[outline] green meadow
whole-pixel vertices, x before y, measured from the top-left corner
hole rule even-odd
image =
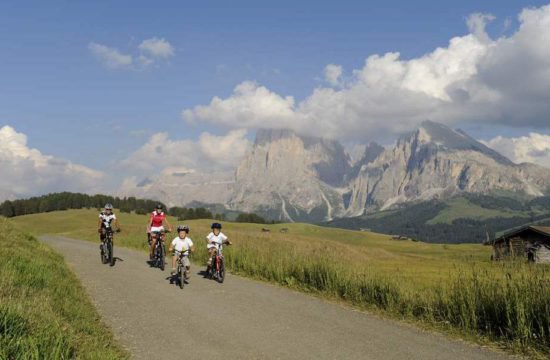
[[[75,275],[68,268],[61,256],[32,236],[23,234],[12,222],[0,217],[0,359],[76,359],[114,359],[129,358],[128,354],[114,341],[111,331],[101,320],[93,305]]]
[[[550,268],[546,266],[529,266],[523,262],[495,263],[490,262],[491,248],[480,245],[442,245],[392,239],[387,235],[322,227],[305,224],[286,224],[268,225],[224,223],[224,231],[235,244],[225,250],[228,269],[234,273],[274,283],[394,317],[459,335],[483,343],[491,343],[536,357],[544,357],[550,355]],[[71,210],[17,217],[13,221],[34,234],[53,234],[97,242],[97,210]],[[118,213],[123,231],[115,237],[115,255],[117,245],[146,251],[146,216]],[[206,262],[205,237],[209,231],[210,220],[196,220],[186,222],[191,228],[190,236],[199,249],[192,259],[197,266]],[[172,218],[168,219],[174,227],[178,222]],[[270,232],[263,232],[261,228],[268,228]]]

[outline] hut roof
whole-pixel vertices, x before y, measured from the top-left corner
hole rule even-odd
[[[495,239],[492,243],[504,241],[508,238],[518,235],[526,231],[530,230],[550,238],[550,227],[542,226],[527,225],[518,228],[512,229],[501,234],[497,237]]]

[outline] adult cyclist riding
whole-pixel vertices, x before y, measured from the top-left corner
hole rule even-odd
[[[150,231],[151,237],[150,256],[150,260],[153,256],[153,254],[156,244],[157,240],[157,234],[161,233],[160,234],[163,241],[165,240],[165,235],[164,233],[165,229],[163,225],[166,223],[168,232],[172,230],[170,223],[169,224],[166,214],[163,212],[163,208],[162,204],[157,204],[155,211],[151,213],[150,218],[148,223],[148,227]]]
[[[114,226],[118,232],[120,228],[117,217],[113,212],[113,204],[107,203],[103,211],[99,214],[98,225],[98,231],[102,244],[105,239],[107,230],[112,231]]]

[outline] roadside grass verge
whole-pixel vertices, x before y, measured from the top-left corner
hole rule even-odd
[[[484,344],[495,343],[501,347],[533,357],[546,358],[550,355],[550,267],[543,265],[532,266],[518,262],[493,263],[489,261],[490,249],[479,245],[440,245],[391,240],[387,235],[327,228],[304,224],[287,224],[267,225],[224,223],[224,231],[236,245],[225,249],[227,267],[232,272],[341,301],[363,309],[376,310],[396,318],[414,322],[468,338]],[[98,242],[95,230],[95,211],[77,210],[65,212],[33,215],[15,218],[20,224],[30,226],[39,234],[49,233]],[[123,233],[116,235],[115,246],[123,246],[145,250],[145,216],[121,214]],[[204,236],[208,233],[210,220],[187,221],[191,228],[191,236],[197,246],[197,253],[193,254],[194,263],[203,265],[206,259]],[[264,226],[272,230],[267,233],[260,231]],[[288,232],[280,233],[280,228],[288,228]]]
[[[114,341],[111,331],[101,322],[100,318],[76,277],[66,266],[63,257],[31,236],[23,234],[9,221],[0,216],[0,359],[115,359],[128,358],[128,354]]]

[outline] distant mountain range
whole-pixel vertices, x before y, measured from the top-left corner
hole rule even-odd
[[[225,204],[228,209],[257,213],[275,220],[321,222],[339,218],[351,218],[434,200],[444,201],[465,194],[495,195],[531,198],[550,195],[550,169],[532,164],[516,164],[463,132],[427,120],[416,130],[398,139],[395,146],[386,149],[374,142],[366,146],[362,157],[353,160],[338,141],[300,135],[290,130],[261,129],[257,131],[255,143],[234,173],[203,174],[194,172],[167,175],[159,179],[145,181],[133,191],[144,197],[158,198],[169,204],[182,206],[193,202]]]

